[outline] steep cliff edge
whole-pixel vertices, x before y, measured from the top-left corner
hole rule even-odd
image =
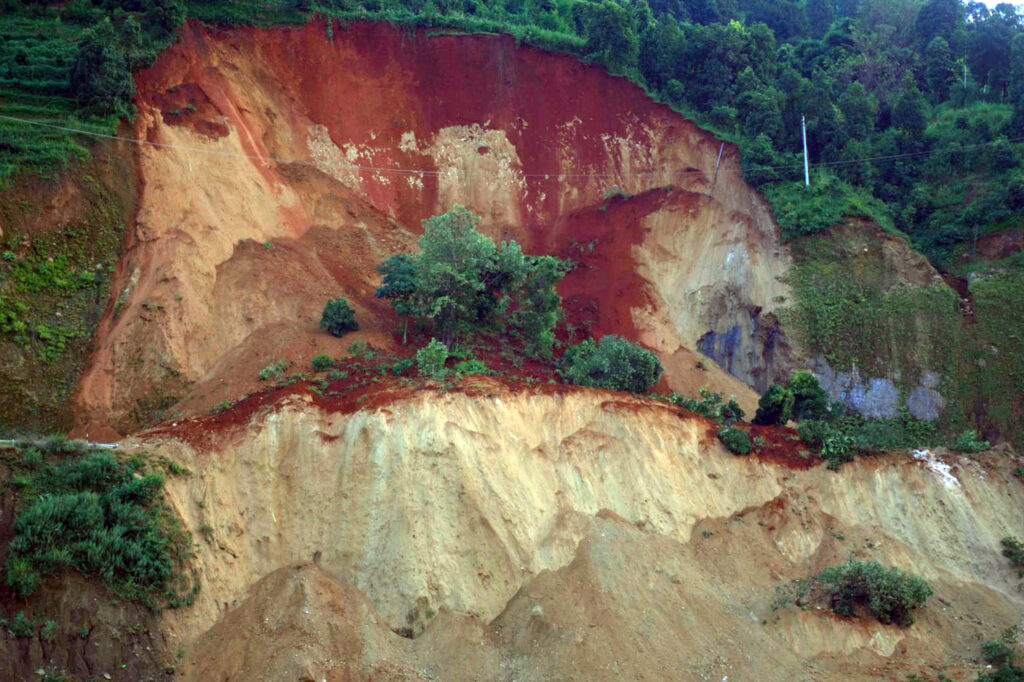
[[[734,377],[759,388],[791,369],[774,312],[789,294],[780,278],[790,266],[765,202],[740,179],[736,150],[726,146],[716,175],[720,142],[670,110],[649,100],[636,86],[569,58],[518,46],[509,37],[412,34],[379,24],[327,25],[321,21],[299,28],[214,30],[191,23],[151,69],[138,75],[137,138],[150,144],[141,149],[139,214],[115,285],[118,303],[101,325],[94,364],[83,379],[78,404],[82,434],[107,423],[126,433],[189,395],[204,395],[209,405],[248,390],[245,378],[279,353],[305,359],[317,349],[335,352],[342,348],[313,334],[320,307],[328,297],[343,295],[353,302],[366,339],[388,348],[397,322],[371,294],[378,280],[374,268],[385,256],[413,245],[420,219],[462,202],[484,217],[482,229],[497,239],[516,238],[528,252],[554,253],[581,263],[562,285],[570,320],[582,332],[626,334],[657,350],[666,364],[668,385],[693,393],[701,385],[737,395],[750,407],[754,396]],[[730,375],[713,366],[701,370],[694,348],[708,333],[731,337]]]
[[[733,680],[893,679],[917,672],[969,670],[980,640],[1017,621],[1023,604],[1015,576],[998,552],[999,539],[1024,526],[1024,489],[1010,474],[1006,456],[948,457],[956,481],[948,481],[917,461],[899,456],[859,461],[835,474],[820,466],[803,471],[723,451],[709,422],[655,402],[595,391],[514,392],[486,379],[469,394],[423,390],[380,407],[343,414],[320,410],[301,392],[229,429],[210,419],[188,420],[139,437],[135,444],[170,457],[195,473],[168,483],[172,504],[202,541],[197,559],[205,585],[194,608],[166,614],[166,625],[186,647],[184,679],[278,679],[292,675],[303,679],[704,679],[708,673]],[[775,587],[852,555],[905,567],[928,578],[936,592],[911,629],[838,619],[824,612],[770,609]]]

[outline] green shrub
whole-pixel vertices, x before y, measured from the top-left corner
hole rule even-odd
[[[334,363],[333,359],[329,356],[325,354],[318,354],[312,359],[311,364],[312,369],[317,372],[325,371],[331,369]]]
[[[745,413],[739,405],[734,396],[730,396],[729,402],[723,403],[721,395],[712,392],[708,389],[702,387],[699,392],[701,398],[695,399],[675,393],[663,398],[674,404],[722,424],[728,425],[743,419]]]
[[[989,442],[979,438],[977,431],[973,430],[965,430],[957,439],[951,448],[959,452],[970,453],[979,452],[987,449],[991,446]]]
[[[749,454],[752,448],[751,440],[746,433],[732,426],[728,426],[718,431],[717,435],[719,439],[731,453],[739,455],[744,455]]]
[[[170,606],[183,604],[195,594],[196,584],[188,595],[179,591],[181,583],[175,567],[191,552],[191,542],[159,502],[164,480],[160,474],[139,472],[135,461],[122,462],[106,451],[94,451],[81,456],[68,456],[57,464],[43,464],[27,476],[28,503],[17,510],[6,566],[7,582],[20,596],[28,596],[36,590],[45,576],[71,567],[88,576],[95,576],[123,596],[154,604],[159,596]]]
[[[8,628],[11,636],[18,638],[32,638],[35,634],[35,626],[31,619],[28,618],[23,611],[19,611],[9,623]]]
[[[476,359],[469,359],[456,364],[453,369],[456,374],[464,375],[487,374],[491,373],[488,367],[483,361]]]
[[[402,374],[409,369],[415,364],[415,360],[412,358],[405,358],[395,362],[390,368],[392,373],[397,376]]]
[[[262,381],[269,381],[267,380],[279,381],[283,376],[286,369],[288,368],[289,364],[287,360],[281,359],[263,368],[258,375],[258,379]]]
[[[559,371],[565,379],[574,384],[637,393],[645,393],[661,378],[662,366],[656,355],[641,346],[614,335],[606,335],[598,345],[590,338],[566,350],[559,363]]]
[[[1019,573],[1020,577],[1024,577],[1024,543],[1012,537],[1005,537],[1001,540],[1002,548],[1002,555],[1008,559],[1013,567],[1019,569]]]
[[[376,353],[373,347],[364,341],[361,340],[351,343],[347,350],[351,355],[368,361],[374,359]]]
[[[448,350],[446,346],[435,338],[432,338],[430,342],[416,353],[416,363],[419,375],[435,379],[440,379],[446,374],[445,365],[448,355]]]
[[[827,421],[812,419],[808,419],[797,424],[797,432],[802,442],[808,445],[819,448],[824,444],[825,439],[833,433],[835,427]]]
[[[795,399],[793,393],[788,389],[774,383],[761,397],[753,422],[759,425],[785,425],[792,417]]]
[[[856,442],[853,437],[837,431],[833,431],[825,435],[819,456],[828,461],[828,469],[835,471],[844,463],[853,461],[856,449]]]
[[[1010,665],[1014,657],[1015,653],[1012,647],[1003,642],[993,641],[987,641],[981,645],[981,654],[984,661],[1002,668]]]
[[[47,641],[52,641],[55,639],[58,627],[57,621],[52,620],[47,620],[40,630],[40,638]]]
[[[814,374],[801,371],[794,374],[787,387],[794,397],[794,402],[792,410],[792,418],[796,420],[812,419],[821,420],[830,418],[833,414],[829,397]]]
[[[864,562],[851,560],[844,564],[826,569],[814,577],[815,587],[823,590],[833,611],[842,616],[855,616],[857,606],[865,607],[874,618],[885,624],[894,624],[904,627],[911,625],[914,621],[911,611],[923,605],[933,593],[927,582],[918,576],[903,572],[896,568],[886,568],[875,561]]]
[[[358,330],[359,326],[354,317],[354,313],[345,299],[339,298],[330,301],[326,304],[318,328],[327,330],[330,335],[341,338],[348,332]]]

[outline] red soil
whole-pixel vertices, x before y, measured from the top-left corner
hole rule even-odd
[[[180,40],[137,77],[138,138],[187,146],[143,150],[141,218],[128,237],[130,251],[119,267],[115,291],[131,291],[116,321],[108,310],[97,340],[98,349],[79,396],[79,424],[130,431],[156,411],[137,407],[155,395],[183,399],[170,413],[192,413],[259,388],[254,377],[261,367],[282,356],[302,366],[318,351],[337,356],[345,346],[316,331],[315,318],[326,297],[345,296],[357,310],[360,338],[399,353],[392,331],[401,324],[385,304],[372,296],[380,280],[373,268],[391,253],[413,249],[422,219],[446,210],[458,199],[483,216],[481,229],[496,239],[516,239],[527,253],[553,253],[580,263],[559,287],[577,336],[615,334],[664,346],[654,349],[665,357],[681,354],[675,329],[636,329],[635,310],[656,308],[649,282],[637,272],[636,251],[647,235],[646,217],[663,210],[707,204],[707,180],[693,170],[713,166],[720,142],[666,107],[652,102],[637,86],[572,58],[516,45],[512,38],[497,36],[426,36],[368,22],[334,27],[333,42],[322,19],[301,27],[212,29],[192,22],[182,29]],[[685,373],[667,361],[671,375],[657,389],[694,393],[702,386],[738,396],[744,388],[722,372]],[[746,186],[718,185],[730,202],[726,220],[743,222],[754,196]],[[313,146],[334,151],[360,167],[324,167]],[[473,170],[491,157],[507,162],[508,175]],[[452,169],[465,175],[439,176],[440,158]],[[237,206],[251,208],[251,219],[238,217]],[[163,306],[167,314],[149,315],[152,305]],[[695,219],[687,210],[679,212],[680,222]],[[725,160],[736,165],[735,151],[729,148]],[[214,156],[194,152],[204,144]]]

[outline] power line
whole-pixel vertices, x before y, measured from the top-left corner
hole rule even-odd
[[[303,165],[319,169],[320,165],[307,161],[180,145],[143,140],[47,123],[0,114],[0,119],[30,125],[38,126],[69,133],[151,147],[192,152],[210,155],[251,160],[267,163],[271,162],[286,165]],[[1010,144],[1024,141],[1024,136],[1013,138],[935,150],[822,162],[810,165],[832,167],[958,152],[971,151],[1003,143]],[[718,169],[686,169],[675,171],[654,171],[627,173],[520,173],[523,178],[616,178],[656,176],[665,174],[678,175],[709,175]],[[393,167],[366,166],[355,164],[345,164],[340,167],[348,170],[422,177],[443,175],[444,171]],[[803,170],[803,164],[780,166],[762,166],[747,168],[746,172]],[[744,172],[742,167],[717,171],[728,173]]]

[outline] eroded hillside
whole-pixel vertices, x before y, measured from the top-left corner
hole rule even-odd
[[[140,436],[133,444],[164,454],[195,472],[169,483],[172,503],[191,529],[207,528],[197,559],[205,585],[194,608],[166,614],[167,627],[186,645],[184,679],[648,679],[813,680],[892,679],[944,669],[958,680],[972,668],[980,640],[1020,619],[1022,603],[1015,574],[998,552],[999,539],[1024,524],[1024,493],[1005,456],[951,457],[953,480],[906,456],[859,462],[833,474],[822,466],[798,471],[767,459],[734,457],[716,441],[713,424],[665,404],[592,390],[523,392],[486,379],[467,393],[424,392],[356,412],[324,411],[303,390],[238,424],[206,417]],[[837,617],[819,609],[772,611],[774,588],[853,555],[908,568],[929,579],[936,593],[910,629]]]
[[[389,254],[412,246],[420,220],[460,202],[483,216],[482,230],[497,239],[515,238],[527,251],[571,257],[580,264],[561,286],[571,324],[582,333],[622,333],[657,350],[666,366],[667,385],[693,393],[702,385],[737,394],[748,408],[754,396],[736,379],[712,365],[701,367],[693,350],[710,331],[730,339],[726,364],[734,376],[760,389],[789,370],[790,353],[773,312],[788,298],[781,278],[789,264],[766,205],[740,178],[736,151],[725,146],[720,172],[714,172],[720,146],[716,139],[605,71],[492,36],[430,36],[372,24],[326,25],[322,20],[300,28],[214,30],[190,23],[177,43],[139,78],[137,138],[152,143],[140,149],[141,205],[116,285],[117,301],[101,326],[95,362],[83,380],[78,404],[83,434],[100,432],[108,425],[123,432],[170,410],[188,394],[203,408],[251,389],[258,368],[279,354],[305,360],[318,349],[335,355],[342,347],[313,334],[322,301],[340,294],[352,301],[363,329],[358,337],[390,349],[397,322],[372,293],[379,280],[373,268]]]

